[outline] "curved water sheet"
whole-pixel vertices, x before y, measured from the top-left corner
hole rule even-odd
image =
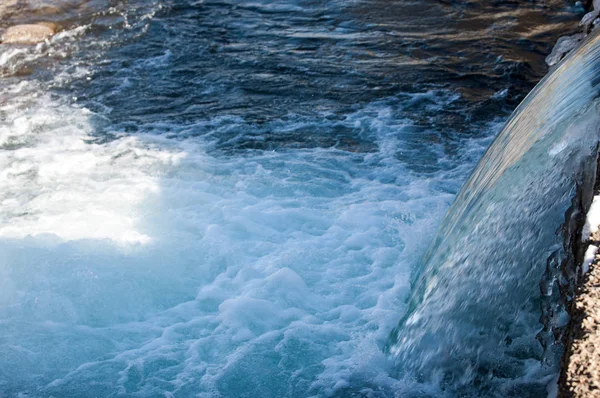
[[[600,114],[598,108],[600,65],[600,36],[594,35],[536,87],[517,109],[464,186],[449,211],[414,281],[415,287],[406,315],[392,337],[391,351],[405,370],[415,371],[424,380],[436,382],[448,391],[485,396],[543,396],[560,351],[560,345],[554,342],[565,322],[559,289],[568,285],[568,277],[564,272],[568,262],[568,222],[577,211],[578,192],[589,192],[596,162]]]

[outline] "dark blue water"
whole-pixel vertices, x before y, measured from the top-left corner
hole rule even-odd
[[[583,10],[563,2],[325,1],[226,2],[181,0],[160,2],[132,1],[125,3],[93,1],[88,6],[49,16],[65,30],[50,42],[33,48],[0,46],[0,290],[0,392],[7,396],[321,397],[456,396],[457,391],[406,372],[385,351],[389,336],[406,310],[411,277],[457,191],[513,109],[547,71],[543,61],[558,36],[572,30]],[[0,22],[1,28],[24,16],[15,14]]]

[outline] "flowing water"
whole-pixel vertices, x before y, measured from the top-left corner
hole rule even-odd
[[[498,195],[501,201],[518,200],[515,210],[525,212],[523,223],[543,217],[554,230],[528,229],[503,241],[504,247],[538,236],[511,259],[512,268],[485,263],[488,274],[471,267],[493,250],[488,234],[521,222],[516,216],[501,225],[488,207],[477,207],[465,224],[462,205],[456,205],[439,236],[452,236],[441,249],[431,248],[426,267],[421,261],[456,193],[516,106],[546,72],[543,60],[559,35],[571,31],[584,10],[560,1],[309,1],[57,1],[35,13],[25,5],[4,15],[0,27],[41,18],[58,23],[62,31],[50,41],[33,47],[0,46],[0,396],[55,397],[137,396],[142,397],[362,397],[491,395],[539,396],[555,373],[552,363],[542,365],[542,350],[534,335],[543,328],[531,296],[538,287],[514,282],[544,279],[544,267],[521,268],[502,290],[501,280],[535,249],[546,247],[539,260],[560,249],[560,234],[555,234],[572,196],[572,179],[564,177],[565,188],[548,184],[534,157],[520,163],[503,156],[500,148],[526,136],[499,141],[488,154],[498,169],[511,169],[494,180],[486,170],[469,181],[478,188],[484,182],[494,189],[463,191],[462,203]],[[497,363],[511,357],[510,372],[489,371],[485,379],[472,349],[465,349],[457,361],[444,353],[471,344],[494,353],[496,339],[517,341],[499,350]],[[543,166],[564,165],[553,177],[563,178],[589,151],[569,146],[532,146],[518,150],[556,152]],[[468,264],[461,283],[435,253],[462,246],[474,254],[479,243],[483,249]],[[533,171],[525,192],[508,191],[514,177]],[[557,205],[529,211],[543,195],[555,199]],[[490,302],[490,307],[470,306],[466,297],[476,294]],[[578,124],[593,119],[586,103],[578,111]],[[467,312],[494,313],[489,318],[474,316],[463,329]],[[444,284],[441,289],[427,289],[436,273]],[[573,95],[596,93],[580,82]],[[412,292],[411,275],[422,276]],[[543,111],[555,124],[550,104]],[[528,310],[513,311],[519,299]],[[558,93],[571,83],[559,80]],[[563,153],[578,154],[565,163]],[[523,314],[517,323],[505,320]]]
[[[395,333],[391,350],[402,359],[404,368],[416,368],[420,377],[437,377],[444,383],[471,391],[475,382],[477,390],[490,396],[502,389],[502,396],[521,396],[532,393],[532,382],[541,384],[536,396],[543,396],[543,373],[552,373],[562,354],[560,342],[566,322],[565,302],[572,294],[576,261],[573,240],[578,239],[578,227],[591,200],[596,173],[600,126],[600,35],[595,34],[536,87],[519,107],[483,158],[456,198],[419,270],[408,314]],[[539,367],[540,355],[545,366]]]

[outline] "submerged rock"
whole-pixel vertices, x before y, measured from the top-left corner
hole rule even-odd
[[[37,24],[30,24],[16,25],[8,28],[3,34],[1,39],[2,43],[9,44],[36,44],[45,40],[53,36],[56,32],[56,25],[51,23],[41,23]]]

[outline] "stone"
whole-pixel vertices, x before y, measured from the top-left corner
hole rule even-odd
[[[53,36],[56,32],[56,26],[51,23],[39,23],[37,24],[25,24],[12,26],[5,30],[2,36],[2,43],[7,44],[36,44],[45,40]]]

